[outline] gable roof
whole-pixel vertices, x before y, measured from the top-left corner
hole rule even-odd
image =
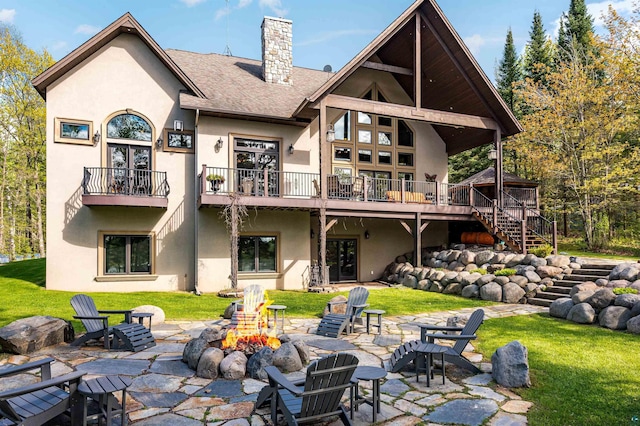
[[[481,171],[458,183],[458,185],[467,185],[484,186],[488,185],[492,186],[495,185],[495,171],[494,167],[489,167],[486,169]],[[503,172],[503,183],[506,185],[517,185],[533,187],[538,186],[537,182],[529,180],[508,172]]]
[[[204,96],[202,92],[159,46],[155,41],[133,17],[128,11],[115,21],[49,68],[33,79],[32,83],[42,97],[46,99],[46,88],[69,71],[121,34],[136,34],[185,87],[197,96]]]

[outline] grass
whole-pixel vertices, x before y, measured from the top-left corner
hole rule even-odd
[[[598,252],[591,251],[587,251],[585,247],[582,239],[577,238],[559,237],[558,246],[558,252],[565,253],[569,255],[581,257],[587,257],[604,259],[621,260],[635,262],[640,258],[640,248],[627,246],[615,245]]]
[[[640,415],[640,375],[636,374],[640,367],[640,336],[593,326],[581,325],[539,314],[488,320],[479,328],[477,346],[488,360],[499,346],[518,339],[528,350],[532,387],[516,391],[526,400],[534,402],[534,406],[527,416],[529,426],[544,425],[629,425],[632,415]]]

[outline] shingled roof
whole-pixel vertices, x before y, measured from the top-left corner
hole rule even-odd
[[[478,186],[495,185],[495,170],[493,166],[475,174],[459,183],[459,185],[471,185]],[[534,187],[538,186],[537,182],[525,179],[511,173],[503,172],[503,181],[505,185],[514,185]]]
[[[205,95],[206,99],[184,93],[180,95],[180,104],[182,108],[193,109],[209,112],[279,119],[293,119],[293,114],[301,103],[331,77],[333,73],[298,67],[293,67],[293,86],[287,86],[265,82],[262,76],[262,65],[261,61],[210,53],[210,55],[170,49],[165,51],[172,59],[190,78]]]

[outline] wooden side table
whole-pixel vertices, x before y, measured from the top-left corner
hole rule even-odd
[[[86,426],[88,420],[98,419],[98,423],[100,423],[100,418],[104,418],[106,422],[106,426],[111,426],[114,416],[121,415],[121,425],[126,426],[127,422],[126,409],[126,389],[133,383],[129,377],[115,375],[109,376],[99,377],[81,382],[78,386],[78,392],[84,396],[83,409],[83,426]],[[98,401],[100,411],[94,414],[88,414],[88,399],[90,398]],[[113,393],[118,391],[122,391],[122,401],[121,405],[118,404]]]
[[[138,313],[132,313],[131,317],[133,318],[131,319],[138,319],[138,323],[143,325],[143,322],[145,318],[149,318],[149,326],[148,328],[150,332],[151,330],[151,324],[153,313],[149,313],[142,312]]]
[[[274,327],[277,327],[278,313],[279,312],[281,312],[281,325],[283,331],[284,327],[285,311],[287,307],[288,306],[282,305],[272,305],[274,304],[267,306],[267,326],[269,326],[269,321],[270,313],[273,312],[274,322]]]
[[[381,320],[382,316],[385,312],[384,310],[367,309],[363,311],[366,315],[366,326],[367,334],[370,334],[370,327],[377,327],[378,329],[378,334],[381,334],[381,328],[382,324]],[[373,323],[370,323],[370,315],[373,315],[377,315],[377,324]]]
[[[442,368],[441,371],[443,380],[443,384],[445,384],[445,365],[444,356],[448,349],[448,347],[443,346],[432,343],[422,343],[416,347],[416,358],[415,362],[416,366],[416,381],[419,381],[419,373],[422,368],[420,365],[420,361],[422,360],[427,379],[427,387],[430,387],[430,379],[432,376],[433,355],[441,355]]]

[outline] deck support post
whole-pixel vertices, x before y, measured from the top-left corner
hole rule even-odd
[[[558,253],[557,248],[557,221],[554,220],[552,223],[552,235],[553,249],[553,253],[556,254]]]
[[[419,211],[416,215],[415,225],[415,229],[413,233],[414,239],[414,266],[417,267],[421,266],[422,260],[421,256],[422,244],[421,237],[422,225],[422,216]]]
[[[319,220],[320,224],[319,231],[319,254],[318,252],[320,271],[320,280],[323,286],[329,283],[329,278],[326,273],[326,252],[327,248],[326,239],[326,215],[327,191],[327,177],[330,171],[331,153],[331,147],[327,140],[327,109],[325,101],[323,99],[320,103],[319,126],[319,140],[321,195],[321,205],[319,211]]]
[[[526,219],[521,220],[521,244],[522,254],[527,254],[527,232]]]

